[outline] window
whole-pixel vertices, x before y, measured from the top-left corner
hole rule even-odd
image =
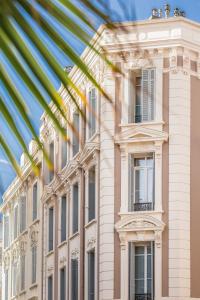
[[[49,170],[49,183],[53,180],[54,176],[54,142],[51,142],[49,146],[49,157],[52,164],[52,168],[53,169]]]
[[[77,232],[78,230],[78,221],[79,215],[78,217],[79,213],[79,190],[78,183],[77,183],[73,185],[73,202],[72,207],[73,205],[72,222],[73,222],[72,225],[72,232],[73,234]]]
[[[91,138],[94,134],[96,131],[96,114],[96,90],[97,89],[93,88],[89,91],[89,107],[88,122],[89,120],[88,129],[88,137]]]
[[[9,216],[4,216],[4,249],[8,247],[9,245]]]
[[[94,219],[95,219],[95,191],[96,193],[95,184],[96,181],[95,176],[95,167],[93,167],[89,170],[89,174],[88,179],[89,180],[88,187],[88,222],[89,222]]]
[[[50,208],[49,209],[49,217],[48,232],[48,250],[51,251],[53,250],[53,246],[54,234],[54,229],[53,231],[54,225],[54,208],[52,207]]]
[[[131,155],[131,159],[130,163],[131,167],[130,176],[130,192],[129,211],[150,210],[151,210],[155,207],[153,207],[154,201],[154,159],[153,154],[147,154],[146,156],[142,157]]]
[[[78,260],[76,259],[72,259],[71,262],[71,300],[78,300]]]
[[[33,195],[32,210],[32,219],[33,221],[37,219],[37,213],[38,197],[38,186],[37,181],[33,186]]]
[[[66,298],[66,269],[65,267],[61,269],[60,272],[60,300],[65,300]]]
[[[14,239],[16,239],[18,235],[18,206],[15,206],[14,211]]]
[[[72,147],[72,151],[74,157],[78,152],[79,150],[79,129],[80,131],[79,124],[79,113],[77,112],[76,111],[73,115],[73,120],[74,130],[73,134]]]
[[[155,100],[155,69],[144,69],[141,71],[130,72],[130,79],[132,84],[130,85],[129,106],[129,123],[133,123],[146,122],[154,120]]]
[[[48,277],[48,300],[53,300],[53,279],[52,275]]]
[[[8,300],[8,287],[9,289],[8,284],[8,269],[4,271],[6,272],[4,274],[5,278],[4,291],[4,299],[7,300]]]
[[[22,233],[26,228],[26,197],[24,196],[23,195],[20,199],[20,233]]]
[[[62,137],[61,150],[61,167],[62,169],[66,166],[67,162],[67,153],[68,145],[68,141],[67,139],[63,139]],[[67,130],[66,132],[66,137],[67,135]]]
[[[153,277],[154,268],[153,264],[154,248],[154,242],[150,243],[142,244],[138,244],[130,243],[129,246],[129,300],[153,300],[153,284],[154,286]]]
[[[15,261],[12,265],[12,296],[15,296],[17,292],[17,264]]]
[[[66,233],[67,223],[67,205],[66,196],[62,196],[61,201],[61,242],[65,241],[66,239],[67,231]]]
[[[21,291],[25,289],[25,257],[23,254],[20,258],[20,275],[21,279],[20,277],[21,287],[20,285]]]
[[[31,250],[32,252],[32,283],[33,285],[36,281],[37,267],[37,247],[34,245]]]
[[[94,300],[95,298],[95,253],[93,249],[92,251],[88,252],[88,300]]]

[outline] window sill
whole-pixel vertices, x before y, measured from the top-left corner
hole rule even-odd
[[[53,253],[54,255],[54,250],[49,251],[46,255],[46,257],[48,257],[52,255]]]
[[[38,284],[37,283],[33,283],[30,287],[29,289],[31,290],[37,288]]]
[[[94,224],[96,224],[97,220],[96,222],[96,219],[93,219],[85,225],[85,228],[88,228]]]
[[[29,228],[36,224],[40,222],[39,218],[37,218],[33,221],[32,222],[29,227]]]
[[[138,127],[142,126],[155,125],[162,125],[166,123],[163,121],[158,121],[154,120],[156,121],[143,122],[133,123],[120,123],[119,126],[122,127],[133,127],[131,126]]]
[[[26,294],[26,290],[25,289],[19,292],[19,296],[21,296],[25,294]]]
[[[94,141],[92,140],[96,140],[94,139],[99,136],[99,132],[97,130],[91,137],[86,139],[86,143],[90,143]]]
[[[65,241],[60,242],[58,246],[57,247],[57,248],[61,248],[65,245],[67,245],[67,240],[63,240]]]
[[[148,210],[150,211],[145,210],[143,211],[132,211],[128,212],[130,211],[123,212],[119,212],[118,215],[121,216],[135,215],[137,214],[139,215],[144,214],[142,215],[147,214],[163,214],[164,212],[162,209],[161,211],[155,210]]]
[[[75,237],[79,236],[79,231],[76,232],[69,237],[70,240],[74,239]]]

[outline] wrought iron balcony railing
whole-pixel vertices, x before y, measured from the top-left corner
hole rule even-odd
[[[148,202],[146,203],[134,203],[134,211],[149,211],[154,209],[154,207],[153,202]]]

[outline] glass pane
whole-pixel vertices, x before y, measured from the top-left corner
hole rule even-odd
[[[135,255],[145,254],[144,253],[144,246],[136,246],[135,249]]]
[[[152,167],[154,166],[154,160],[152,156],[148,157],[147,156],[147,161],[146,162],[147,166]]]
[[[144,279],[144,256],[142,255],[138,255],[140,256],[136,256],[135,259],[135,279]]]
[[[149,278],[150,279],[152,275],[152,271],[151,268],[152,270],[151,263],[151,255],[147,255],[147,278]]]
[[[144,280],[135,280],[135,294],[144,294]]]
[[[144,169],[139,169],[141,170],[136,170],[135,173],[135,202],[138,203],[145,202],[145,174]]]
[[[149,279],[147,281],[147,293],[150,294],[152,293],[152,281],[153,280]]]
[[[145,158],[135,158],[134,163],[135,166],[145,166],[146,164]]]
[[[154,186],[153,181],[154,183],[153,173],[154,173],[152,168],[148,168],[147,171],[147,185],[148,183],[147,187],[148,191],[147,189],[147,201],[149,202],[153,202],[153,184]]]

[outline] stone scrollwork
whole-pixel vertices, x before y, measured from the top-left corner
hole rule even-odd
[[[8,252],[6,252],[3,257],[4,270],[5,269],[7,269],[9,267],[10,263],[10,253]]]
[[[80,249],[76,248],[72,250],[71,254],[71,258],[74,259],[78,259],[79,257],[79,250]]]
[[[30,236],[31,242],[30,240],[31,248],[37,245],[38,241],[38,231],[35,227],[34,225],[30,230]]]
[[[96,243],[96,239],[93,237],[89,239],[87,243],[87,247],[89,251],[90,250],[94,248]]]

